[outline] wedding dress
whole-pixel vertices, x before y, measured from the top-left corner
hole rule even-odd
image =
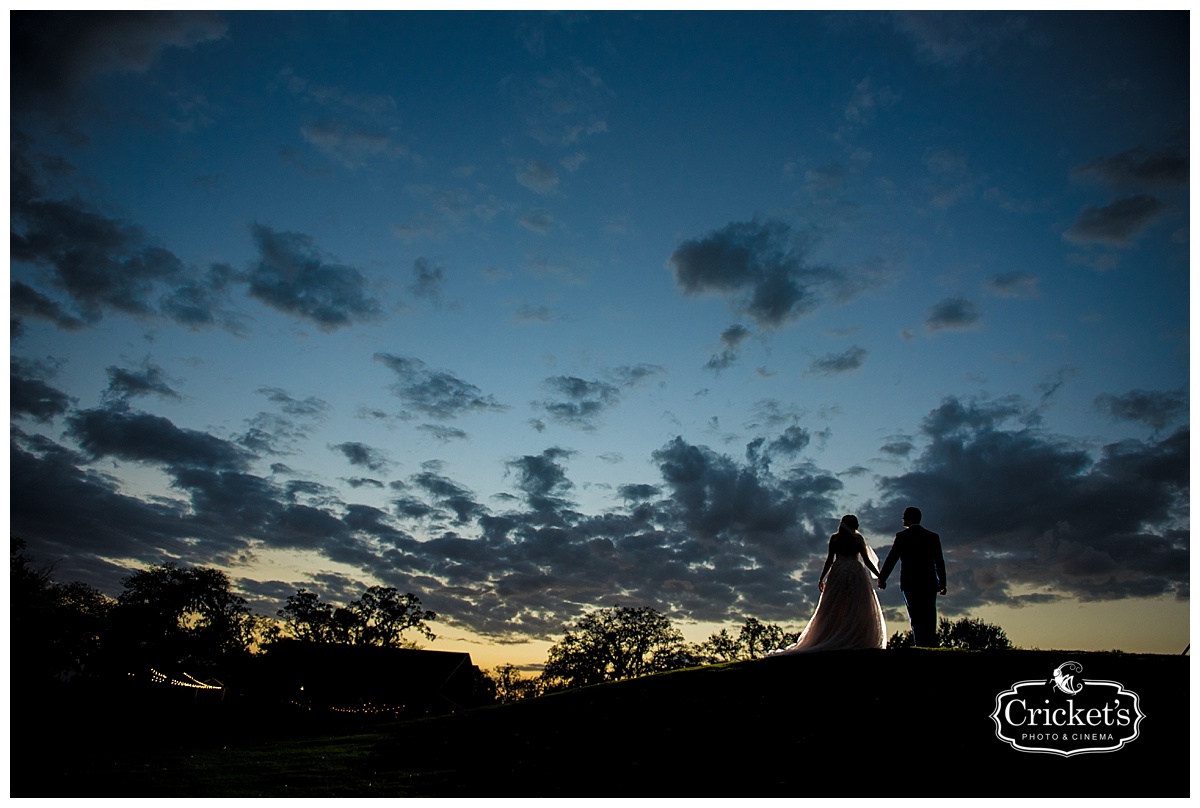
[[[835,534],[830,543],[831,563],[825,578],[826,585],[811,619],[795,644],[769,652],[766,656],[774,656],[815,651],[884,648],[886,644],[886,627],[876,591],[876,577],[864,562],[864,555],[878,571],[878,558],[857,532],[853,539]]]

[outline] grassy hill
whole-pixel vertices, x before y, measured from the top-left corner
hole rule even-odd
[[[684,670],[431,719],[375,724],[332,724],[237,707],[148,716],[121,704],[71,710],[52,725],[13,726],[12,796],[46,796],[747,797],[925,796],[930,797],[1188,797],[1190,657],[1046,651],[979,652],[907,650],[822,653]],[[1065,757],[1016,751],[996,737],[991,715],[997,694],[1019,681],[1043,678],[1068,658],[1083,664],[1082,677],[1117,681],[1139,694],[1144,718],[1140,736],[1116,752]],[[906,716],[920,728],[909,737],[899,729]]]

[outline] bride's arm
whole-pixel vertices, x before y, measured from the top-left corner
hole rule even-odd
[[[819,588],[823,593],[825,586],[825,580],[834,559],[834,555],[833,538],[831,537],[829,550],[819,580]]]

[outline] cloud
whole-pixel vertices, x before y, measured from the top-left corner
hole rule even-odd
[[[49,422],[54,418],[69,411],[74,399],[65,393],[49,385],[45,379],[53,375],[56,369],[46,364],[10,356],[10,376],[9,407],[11,416],[16,417],[28,416],[40,422]]]
[[[1067,240],[1082,244],[1100,244],[1112,246],[1130,246],[1137,237],[1164,209],[1164,204],[1156,198],[1143,194],[1117,199],[1104,207],[1087,206],[1076,220],[1063,235]]]
[[[560,318],[555,309],[547,306],[536,306],[529,304],[520,304],[515,311],[515,317],[518,322],[530,322],[551,323],[555,322]]]
[[[330,411],[330,405],[325,401],[312,395],[299,400],[283,389],[274,387],[259,387],[256,392],[267,397],[271,402],[277,404],[283,412],[289,415],[316,418],[325,416]]]
[[[1028,25],[1027,17],[989,13],[978,13],[917,11],[893,13],[890,17],[896,29],[909,37],[918,54],[927,61],[949,67],[966,62],[977,62],[993,55],[1005,44],[1023,33]]]
[[[554,376],[544,380],[543,385],[559,398],[534,402],[534,406],[545,411],[553,421],[588,431],[593,431],[606,411],[619,403],[619,389],[616,385],[596,380],[586,380],[571,376]]]
[[[204,11],[171,12],[119,11],[97,12],[57,12],[12,12],[11,17],[11,98],[14,112],[34,110],[55,114],[70,112],[79,92],[102,76],[115,74],[144,73],[152,67],[161,52],[168,48],[189,48],[202,43],[224,38],[228,25],[217,13]]]
[[[106,370],[109,380],[108,388],[105,394],[106,399],[125,401],[139,396],[154,395],[162,398],[180,400],[181,396],[172,387],[165,371],[160,367],[146,360],[140,369],[131,369],[109,366]]]
[[[84,312],[86,320],[98,321],[107,308],[142,317],[155,313],[152,301],[161,285],[183,278],[185,268],[173,253],[150,242],[142,229],[89,210],[79,202],[47,200],[38,195],[31,167],[18,156],[13,160],[11,256],[13,261],[47,269],[54,285],[65,291]],[[42,313],[52,313],[55,307],[47,305],[44,296],[32,296],[23,288],[25,302],[40,306]]]
[[[1086,601],[1169,595],[1186,598],[1189,586],[1188,533],[1190,431],[1184,426],[1161,440],[1110,443],[1093,454],[1074,441],[1036,429],[1037,413],[1017,399],[968,401],[950,397],[927,416],[921,429],[927,444],[906,473],[880,479],[881,500],[858,512],[865,525],[881,532],[893,530],[905,505],[921,506],[927,526],[943,535],[951,592],[945,603],[956,612],[985,604],[1020,605],[1032,598],[1078,598]]]
[[[544,146],[569,146],[577,143],[586,137],[607,132],[607,106],[612,93],[594,69],[577,61],[571,68],[555,70],[526,79],[510,83],[519,114],[524,121],[526,134]]]
[[[852,276],[848,271],[813,265],[807,259],[807,242],[787,224],[778,220],[734,222],[699,239],[683,241],[668,258],[678,286],[685,295],[717,294],[727,298],[737,312],[768,328],[780,327],[831,300],[847,301],[869,284],[866,278]]]
[[[1094,404],[1097,409],[1115,419],[1140,423],[1150,427],[1157,433],[1171,424],[1186,420],[1189,413],[1188,392],[1185,388],[1166,391],[1154,391],[1136,390],[1120,395],[1104,394],[1096,397]]]
[[[305,140],[348,169],[360,168],[376,157],[398,158],[407,155],[408,149],[400,143],[395,142],[389,133],[374,130],[363,124],[347,121],[319,120],[301,127],[301,134]]]
[[[346,459],[351,465],[364,467],[372,471],[384,471],[393,465],[381,451],[360,442],[345,442],[329,447],[334,450],[341,452]]]
[[[432,496],[436,505],[454,513],[454,524],[465,525],[482,516],[488,512],[487,508],[478,502],[470,490],[443,476],[430,471],[425,471],[411,477],[412,483]]]
[[[398,381],[389,388],[409,407],[425,415],[443,420],[452,419],[471,412],[502,411],[508,408],[496,402],[493,396],[484,394],[478,387],[458,378],[449,372],[429,369],[423,361],[415,358],[397,356],[385,353],[376,353],[373,358],[386,366],[397,375]]]
[[[381,312],[380,304],[367,293],[367,282],[360,271],[352,267],[327,262],[319,253],[308,236],[292,232],[280,232],[256,223],[251,230],[260,257],[251,267],[248,274],[250,294],[276,310],[311,321],[324,331],[331,331],[358,322],[369,322],[377,319]]]
[[[81,447],[95,458],[110,457],[136,462],[151,463],[180,468],[202,467],[208,469],[241,470],[247,467],[250,458],[247,452],[233,443],[200,431],[178,427],[166,418],[128,409],[121,403],[110,406],[74,412],[68,419],[68,431]]]
[[[926,321],[927,328],[931,331],[948,330],[963,330],[971,328],[978,324],[981,317],[974,303],[961,297],[944,299],[932,307]]]
[[[848,372],[859,369],[865,360],[868,352],[859,346],[854,346],[840,353],[830,354],[814,359],[810,366],[810,372],[818,374],[829,375]]]
[[[543,514],[559,511],[572,503],[565,496],[574,486],[567,476],[565,468],[559,461],[571,457],[575,452],[552,446],[537,455],[526,455],[506,463],[508,470],[516,475],[518,489],[525,495],[526,501],[535,513]]]
[[[16,148],[12,155],[11,210],[11,260],[43,269],[52,285],[64,291],[82,314],[81,318],[65,311],[61,305],[22,281],[11,283],[13,314],[40,317],[69,332],[100,320],[106,312],[115,311],[145,319],[163,316],[191,329],[218,324],[235,333],[242,327],[238,316],[224,309],[230,285],[241,278],[228,267],[216,265],[200,278],[172,252],[156,244],[139,226],[98,213],[77,197],[62,201],[44,197],[36,167]]]
[[[555,191],[559,182],[558,172],[551,166],[538,160],[529,160],[517,166],[515,175],[518,182],[525,187],[540,194],[549,195]]]
[[[1113,155],[1103,157],[1074,168],[1071,173],[1071,177],[1097,182],[1118,193],[1155,189],[1167,189],[1187,186],[1189,179],[1189,160],[1186,143],[1172,144],[1156,148],[1138,147]]]
[[[21,281],[12,281],[10,285],[10,311],[12,315],[30,316],[45,320],[66,331],[76,331],[86,326],[83,321],[65,312],[59,304]]]
[[[844,111],[844,118],[848,123],[858,125],[868,125],[874,123],[879,109],[887,109],[892,107],[900,100],[900,96],[888,86],[872,87],[872,80],[868,77],[861,80],[856,86],[853,94]]]
[[[434,266],[427,258],[421,257],[414,261],[413,270],[414,279],[409,288],[412,294],[417,298],[426,300],[435,305],[441,305],[445,276],[444,270],[440,267]]]
[[[639,364],[618,366],[609,373],[610,378],[617,384],[629,388],[640,386],[644,382],[662,375],[666,373],[666,368],[660,365],[645,363],[637,363]]]
[[[727,368],[737,361],[741,344],[751,333],[748,329],[739,324],[733,324],[721,332],[720,339],[724,349],[718,354],[714,354],[705,365],[705,369],[712,370],[718,373]]]
[[[1012,272],[995,275],[989,278],[986,283],[987,290],[997,297],[1015,299],[1030,299],[1039,297],[1038,280],[1037,276],[1031,274],[1018,272]]]
[[[230,291],[234,283],[244,281],[244,277],[228,265],[217,264],[210,267],[204,276],[184,282],[169,292],[160,302],[163,314],[184,327],[195,329],[219,325],[232,333],[239,334],[245,331],[241,316],[227,308]]]
[[[409,156],[409,149],[400,139],[398,105],[391,95],[367,95],[351,93],[335,86],[315,84],[296,74],[289,68],[280,72],[280,78],[293,95],[314,105],[320,111],[316,118],[301,126],[301,135],[305,141],[348,169],[361,168],[377,158],[396,159]]]
[[[543,234],[549,232],[553,228],[554,222],[554,218],[552,214],[545,210],[531,210],[517,219],[520,225],[531,231]]]
[[[443,425],[431,424],[421,424],[416,429],[427,433],[442,443],[447,443],[452,440],[468,440],[470,436],[464,430]]]

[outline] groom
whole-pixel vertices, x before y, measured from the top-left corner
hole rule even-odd
[[[915,646],[938,646],[937,634],[936,595],[946,595],[946,571],[939,535],[921,526],[922,511],[910,506],[903,513],[902,519],[905,529],[897,534],[886,559],[880,568],[877,586],[881,589],[886,588],[886,579],[898,561],[901,565],[900,586],[909,615]]]

